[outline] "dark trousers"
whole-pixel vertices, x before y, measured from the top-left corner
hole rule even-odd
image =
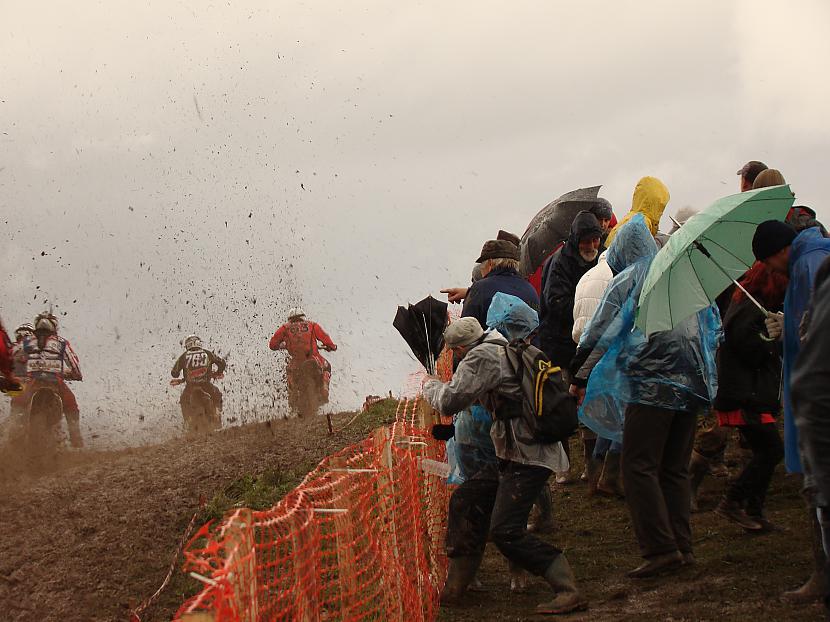
[[[631,404],[626,408],[623,439],[622,462],[627,502],[642,556],[647,558],[676,551],[692,552],[690,520],[690,487],[688,466],[694,442],[696,423],[696,413],[670,410],[641,404]]]
[[[746,508],[747,513],[753,516],[763,516],[763,508],[768,490],[775,468],[784,456],[783,442],[774,423],[740,426],[739,430],[743,439],[752,451],[752,457],[738,477],[729,487],[726,493],[727,500],[738,502]]]
[[[500,461],[499,466],[489,465],[482,469],[472,478],[461,484],[453,493],[450,500],[446,544],[447,554],[449,558],[482,555],[488,536],[510,562],[538,576],[543,575],[562,551],[527,532],[527,521],[534,502],[546,484],[551,472],[544,467],[525,465],[510,461]]]

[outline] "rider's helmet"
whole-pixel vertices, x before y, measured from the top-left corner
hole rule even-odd
[[[42,334],[57,334],[58,328],[57,319],[50,313],[40,313],[35,320],[34,329],[35,333]]]
[[[34,334],[35,330],[34,326],[28,322],[17,327],[15,331],[15,337],[18,342],[27,335],[31,335]]]
[[[184,342],[184,346],[187,350],[199,348],[202,346],[202,342],[200,338],[195,334],[191,334],[185,338]]]
[[[291,320],[299,319],[305,316],[304,310],[300,307],[295,307],[289,311],[288,318],[289,322]]]

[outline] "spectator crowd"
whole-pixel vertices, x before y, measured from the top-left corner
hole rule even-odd
[[[567,614],[589,605],[563,552],[539,535],[553,529],[550,480],[565,485],[583,479],[590,493],[624,500],[642,560],[627,573],[632,580],[669,575],[696,563],[690,516],[698,510],[697,490],[705,476],[728,473],[723,458],[731,438],[737,437],[748,455],[730,480],[714,514],[750,533],[765,534],[781,529],[766,512],[766,498],[775,469],[783,461],[788,472],[800,474],[813,537],[814,572],[802,587],[783,595],[793,601],[822,600],[828,589],[826,551],[830,544],[830,366],[830,238],[811,208],[794,205],[783,219],[759,221],[752,237],[753,265],[709,305],[665,330],[645,333],[636,324],[637,303],[655,259],[674,234],[696,217],[694,209],[677,210],[667,234],[658,230],[671,196],[666,184],[654,177],[643,177],[635,186],[631,208],[618,223],[608,200],[595,198],[573,217],[567,238],[552,241],[542,264],[528,268],[521,263],[523,239],[504,231],[485,243],[475,263],[471,285],[442,290],[451,302],[463,302],[461,318],[448,325],[443,338],[454,359],[454,375],[448,383],[432,377],[424,382],[423,396],[441,415],[454,417],[449,449],[461,475],[450,501],[446,547],[450,569],[441,597],[442,606],[463,606],[476,577],[488,539],[509,562],[511,589],[523,586],[526,573],[541,577],[551,586],[551,598],[537,607],[537,614]],[[546,443],[514,412],[522,406],[521,382],[505,355],[505,344],[522,342],[538,347],[550,363],[560,369],[567,392],[579,405],[580,427],[572,439]],[[738,170],[741,192],[786,185],[782,173],[754,160]],[[582,454],[583,473],[572,472],[574,451]]]

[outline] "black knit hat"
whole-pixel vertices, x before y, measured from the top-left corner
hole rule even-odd
[[[757,228],[752,241],[753,254],[758,261],[762,261],[774,255],[791,244],[797,235],[796,231],[788,224],[784,222],[776,220],[770,220],[761,223]]]

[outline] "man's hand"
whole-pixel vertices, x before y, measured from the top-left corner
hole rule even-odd
[[[571,384],[569,388],[569,394],[577,398],[577,404],[581,405],[585,397],[586,389],[582,387],[579,387],[575,385]]]
[[[779,340],[783,334],[784,322],[784,317],[783,313],[771,313],[766,317],[765,322],[766,329],[769,336],[770,340]]]
[[[449,288],[440,290],[441,293],[446,293],[448,298],[448,303],[461,303],[467,296],[468,288]]]

